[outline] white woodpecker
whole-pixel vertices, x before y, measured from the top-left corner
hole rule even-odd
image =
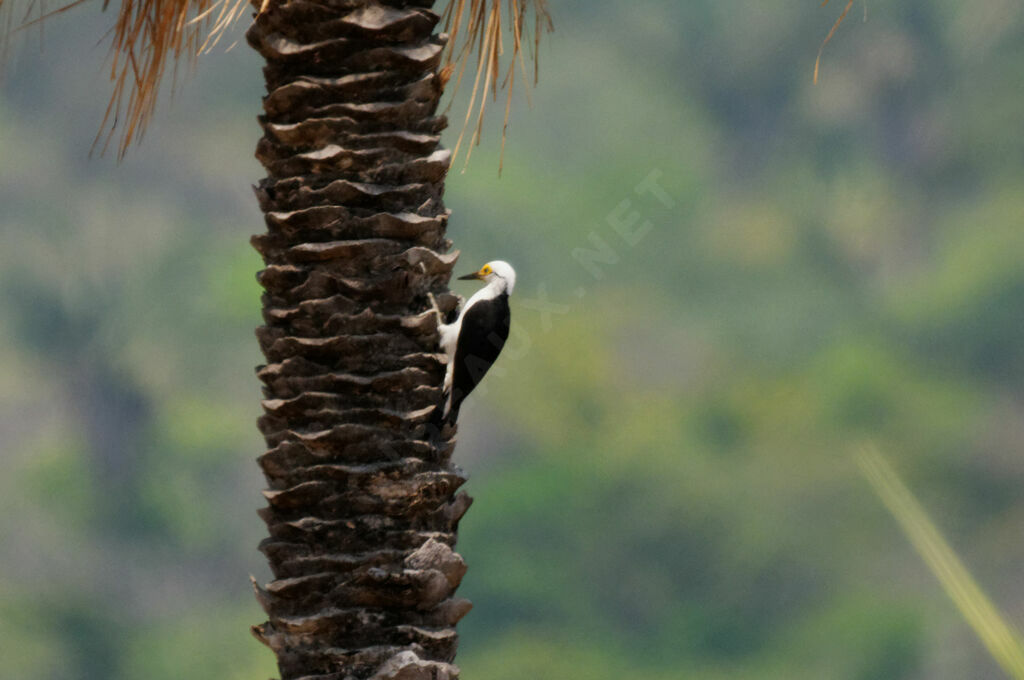
[[[494,363],[508,338],[510,326],[509,296],[513,291],[516,280],[515,270],[506,262],[498,260],[486,264],[476,272],[458,278],[462,280],[481,280],[487,284],[468,300],[453,323],[439,325],[440,344],[448,359],[444,388],[444,400],[435,411],[432,423],[438,430],[455,422],[462,402],[480,381]]]

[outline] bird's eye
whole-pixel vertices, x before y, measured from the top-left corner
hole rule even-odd
[[[491,269],[489,266],[485,266],[482,271],[482,273],[486,275],[491,273]]]

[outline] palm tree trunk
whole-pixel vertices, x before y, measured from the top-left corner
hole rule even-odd
[[[260,427],[270,448],[259,460],[269,485],[263,516],[271,534],[261,545],[275,579],[256,593],[270,620],[252,630],[276,654],[283,680],[442,679],[457,677],[455,624],[471,606],[453,595],[466,567],[454,548],[457,526],[471,499],[456,491],[466,479],[450,461],[452,442],[434,443],[423,432],[431,410],[440,400],[444,368],[437,347],[436,321],[426,295],[445,292],[455,256],[449,254],[442,191],[450,156],[438,144],[446,119],[435,114],[443,83],[437,72],[444,41],[433,33],[438,17],[430,10],[433,0],[268,0],[246,37],[264,57],[267,91],[257,156],[269,173],[256,189],[268,230],[252,239],[267,265],[258,277],[264,289],[264,325],[256,332],[268,363],[258,369],[266,397]]]

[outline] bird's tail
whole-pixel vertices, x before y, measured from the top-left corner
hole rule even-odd
[[[441,440],[446,430],[454,427],[458,417],[460,403],[450,399],[449,391],[445,391],[444,397],[441,401],[435,408],[427,424],[426,436],[428,440],[435,441]]]

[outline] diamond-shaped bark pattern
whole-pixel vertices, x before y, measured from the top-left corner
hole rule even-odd
[[[259,426],[270,449],[258,459],[269,483],[261,513],[271,534],[261,545],[275,580],[253,587],[270,620],[252,631],[276,653],[284,680],[455,680],[456,623],[470,608],[469,602],[454,595],[466,567],[454,549],[457,525],[472,501],[459,489],[466,479],[450,461],[453,443],[426,436],[426,422],[441,396],[444,367],[428,293],[435,295],[443,311],[455,306],[446,286],[456,257],[444,235],[448,216],[441,195],[451,155],[438,144],[447,120],[435,114],[443,85],[436,72],[443,48],[431,2],[394,0],[270,0],[247,33],[248,42],[266,58],[267,94],[259,121],[264,132],[256,154],[269,175],[255,188],[267,229],[251,240],[267,264],[257,277],[264,290],[263,326],[256,333],[268,363],[257,370],[265,395]]]

